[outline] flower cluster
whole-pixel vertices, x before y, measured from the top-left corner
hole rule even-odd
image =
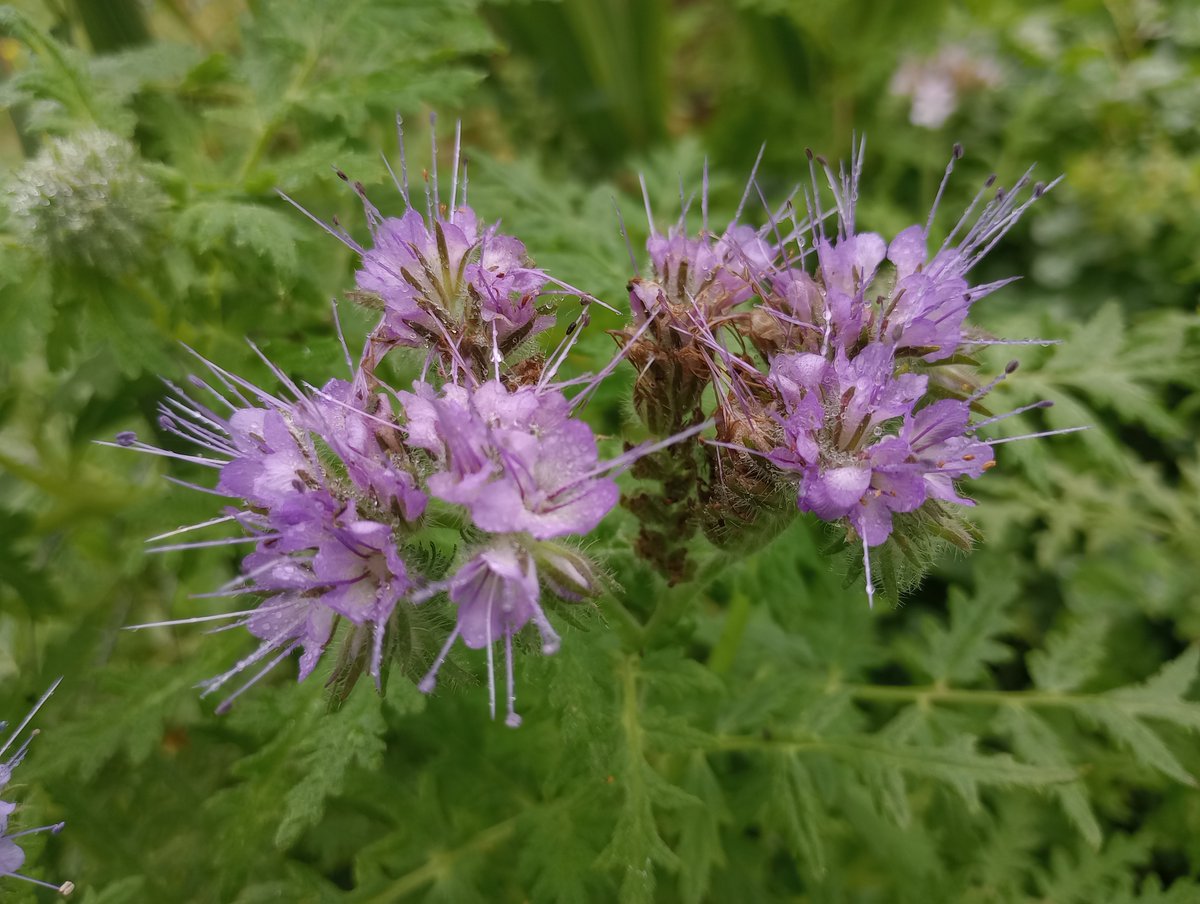
[[[64,822],[13,832],[8,832],[8,821],[17,808],[16,804],[0,800],[0,878],[10,877],[55,890],[65,897],[74,891],[74,883],[66,882],[56,885],[18,873],[24,864],[26,855],[15,839],[49,831],[56,834],[64,828]],[[60,683],[60,678],[41,697],[0,748],[0,793],[10,781],[14,771],[25,758],[33,738],[39,732],[33,731],[17,745],[19,739],[36,714]],[[0,731],[7,727],[7,723],[0,721]]]
[[[259,641],[254,651],[202,686],[214,692],[238,676],[249,675],[219,706],[219,712],[289,656],[298,655],[300,680],[311,675],[328,649],[341,640],[334,680],[366,671],[381,688],[389,637],[443,596],[456,608],[456,622],[437,654],[403,663],[428,693],[455,642],[487,651],[492,711],[495,715],[494,648],[504,646],[508,725],[517,726],[513,685],[513,642],[528,623],[536,627],[544,653],[556,652],[560,640],[545,611],[545,591],[566,602],[596,596],[600,583],[595,565],[565,538],[590,532],[620,499],[612,474],[638,459],[640,449],[601,461],[595,436],[575,411],[620,359],[593,378],[557,383],[554,375],[580,334],[574,329],[548,361],[522,354],[527,340],[554,323],[549,276],[532,266],[520,241],[481,225],[466,201],[465,171],[460,186],[457,147],[450,206],[440,205],[436,181],[427,186],[424,215],[411,204],[406,175],[397,184],[408,211],[400,218],[383,218],[356,182],[373,239],[366,248],[339,227],[325,227],[360,254],[356,297],[382,312],[356,364],[347,350],[350,380],[331,380],[321,388],[297,384],[259,353],[285,391],[272,394],[196,354],[209,373],[172,390],[160,406],[158,426],[192,447],[184,452],[140,441],[133,432],[120,433],[113,444],[215,470],[215,485],[203,488],[229,500],[222,516],[152,538],[162,542],[191,531],[235,524],[243,535],[158,545],[156,551],[250,544],[239,577],[210,596],[251,596],[259,600],[251,609],[140,626],[227,621],[223,628],[245,628]],[[379,367],[390,352],[403,348],[425,349],[423,375],[407,391],[389,388]],[[593,299],[557,283],[554,291],[589,305]],[[445,525],[453,525],[458,540],[445,551]]]
[[[781,481],[794,488],[796,507],[831,522],[843,522],[861,540],[868,595],[873,595],[869,549],[890,539],[895,516],[922,510],[949,519],[939,503],[973,504],[955,489],[960,478],[975,478],[994,465],[993,443],[975,435],[989,421],[970,422],[983,396],[1017,366],[1014,361],[997,380],[983,387],[957,368],[979,346],[997,343],[969,330],[965,321],[972,304],[1011,280],[974,285],[967,279],[973,268],[1050,186],[1033,183],[1028,172],[1008,191],[988,183],[938,248],[929,250],[937,200],[924,225],[911,225],[891,239],[855,228],[863,149],[860,145],[848,168],[836,175],[824,160],[810,153],[811,185],[806,191],[808,218],[798,222],[790,199],[756,232],[735,224],[716,236],[703,227],[698,237],[686,238],[683,218],[663,237],[650,222],[652,277],[630,283],[634,318],[655,320],[630,359],[654,362],[639,376],[638,395],[658,401],[685,385],[693,412],[638,409],[651,430],[671,429],[707,416],[698,406],[708,385],[715,389],[717,434],[710,476],[699,475],[693,508],[728,519],[741,506],[759,513],[777,501]],[[961,150],[956,147],[937,196],[939,201]],[[819,167],[833,206],[823,211]]]
[[[564,381],[556,377],[599,301],[534,267],[521,241],[482,224],[467,203],[467,181],[456,143],[449,203],[442,205],[435,167],[419,207],[410,195],[401,134],[400,218],[385,217],[355,182],[371,236],[365,247],[340,225],[317,222],[360,256],[353,298],[380,313],[356,361],[342,338],[350,379],[300,386],[259,353],[283,389],[273,394],[198,356],[208,371],[161,403],[159,428],[193,447],[185,451],[148,444],[125,432],[113,443],[217,471],[209,491],[230,501],[221,516],[153,539],[233,524],[242,535],[162,544],[157,551],[249,545],[239,577],[209,596],[253,596],[252,608],[154,625],[225,621],[258,639],[254,651],[203,685],[208,693],[249,672],[219,710],[295,653],[302,681],[337,644],[331,683],[368,673],[381,689],[386,662],[395,661],[428,693],[457,643],[486,651],[491,712],[496,714],[495,654],[503,648],[507,725],[517,726],[512,657],[522,631],[531,624],[546,655],[561,645],[546,603],[592,598],[601,590],[597,566],[568,539],[590,534],[622,498],[613,476],[630,467],[644,483],[624,502],[641,524],[636,550],[674,583],[690,577],[689,540],[701,527],[718,546],[748,541],[757,527],[808,511],[861,539],[868,594],[872,594],[870,550],[891,538],[898,518],[920,511],[950,534],[948,503],[971,504],[955,486],[993,466],[992,441],[978,438],[971,414],[996,381],[983,386],[960,367],[970,349],[988,342],[964,324],[971,305],[1006,282],[971,285],[968,274],[1045,189],[1025,178],[986,201],[982,193],[940,246],[930,252],[929,234],[938,201],[925,224],[904,229],[890,241],[855,226],[863,148],[839,175],[811,154],[806,220],[797,220],[793,194],[755,229],[740,222],[756,182],[752,176],[733,222],[719,234],[709,231],[706,177],[699,234],[689,234],[686,209],[664,235],[656,228],[648,199],[650,275],[630,280],[631,324],[613,333],[619,350],[600,372]],[[606,461],[578,409],[626,357],[637,370],[633,403],[653,439]],[[555,322],[556,297],[583,305],[557,349],[542,356],[529,341]],[[424,352],[420,378],[403,391],[387,385],[383,362],[405,348]],[[440,642],[423,649],[412,638],[436,632],[438,600],[454,609],[454,624]]]

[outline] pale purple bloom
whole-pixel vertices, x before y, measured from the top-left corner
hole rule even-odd
[[[571,404],[557,388],[525,386],[510,390],[498,381],[490,381],[472,390],[448,384],[439,395],[426,384],[415,384],[413,392],[399,393],[406,412],[409,443],[430,452],[439,468],[426,481],[432,495],[467,508],[476,526],[492,533],[527,533],[540,540],[591,531],[615,505],[620,495],[615,483],[604,474],[593,433],[587,424],[571,416]]]
[[[390,426],[392,415],[386,396],[364,393],[350,382],[331,379],[316,395],[304,400],[299,412],[299,422],[321,438],[336,453],[356,487],[372,503],[399,516],[406,521],[415,521],[423,512],[428,498],[417,486],[413,473],[396,463],[405,457],[398,427]]]
[[[637,283],[631,293],[634,316],[640,320],[656,312],[660,304],[668,308],[673,318],[683,321],[690,311],[707,320],[721,315],[754,296],[757,275],[770,266],[778,253],[761,234],[749,226],[731,225],[722,236],[716,236],[703,232],[694,238],[685,234],[682,223],[676,223],[665,235],[655,232],[647,240],[647,248],[654,270],[653,281]],[[661,302],[654,296],[661,292]]]
[[[922,58],[906,57],[893,75],[890,87],[891,94],[911,98],[910,123],[929,129],[939,129],[958,108],[961,94],[998,86],[1002,79],[1002,71],[998,62],[990,54],[958,44],[946,44],[930,57]]]
[[[560,640],[539,604],[540,591],[536,565],[530,552],[512,539],[502,538],[480,551],[456,572],[447,583],[449,597],[457,606],[456,625],[432,667],[420,683],[420,689],[427,693],[434,689],[438,672],[455,641],[461,639],[469,649],[487,649],[491,713],[495,717],[494,643],[503,640],[505,652],[507,726],[518,727],[521,721],[515,710],[512,646],[512,637],[531,621],[541,636],[543,653],[549,655],[558,651]]]
[[[422,514],[425,503],[385,400],[362,389],[359,382],[330,381],[323,390],[305,394],[280,372],[276,374],[295,396],[292,402],[272,395],[205,361],[223,392],[195,377],[191,383],[213,397],[211,408],[171,385],[175,395],[160,406],[160,426],[200,447],[202,455],[188,455],[155,448],[123,433],[117,445],[197,463],[219,470],[215,493],[245,502],[245,507],[227,507],[225,516],[163,535],[159,539],[225,522],[237,522],[249,536],[166,545],[158,551],[250,543],[255,547],[244,559],[242,575],[218,592],[218,596],[258,595],[265,598],[255,609],[154,624],[161,625],[229,619],[224,629],[245,627],[261,644],[230,669],[201,685],[208,694],[255,665],[259,669],[217,708],[221,711],[291,654],[300,652],[299,681],[311,675],[331,639],[339,618],[370,634],[369,673],[380,682],[384,631],[396,604],[413,590],[413,582],[398,551],[398,535]]]
[[[964,505],[974,505],[973,501],[959,495],[954,488],[954,480],[965,477],[977,478],[994,464],[994,454],[990,445],[973,437],[974,428],[969,424],[970,406],[964,401],[945,399],[934,402],[906,419],[899,435],[921,465],[927,493],[932,498]]]
[[[759,309],[777,324],[768,330],[759,319],[757,342],[770,356],[769,382],[777,395],[778,442],[768,456],[778,467],[798,474],[798,507],[828,521],[847,519],[866,547],[878,546],[891,535],[893,514],[915,511],[929,499],[970,505],[955,489],[955,480],[980,476],[994,461],[989,443],[972,436],[979,424],[969,424],[970,402],[984,395],[994,383],[967,398],[935,401],[929,390],[930,366],[984,340],[966,338],[963,327],[971,305],[1012,280],[971,286],[967,275],[1049,186],[1033,185],[1028,171],[1011,190],[1000,189],[985,202],[995,180],[991,178],[938,248],[930,249],[927,235],[960,149],[956,147],[926,224],[906,227],[889,242],[877,234],[855,231],[855,217],[863,150],[860,145],[848,168],[836,176],[821,158],[810,157],[824,169],[833,194],[837,233],[827,234],[814,167],[810,210],[816,266],[812,276],[795,266],[762,276],[762,286],[769,287]]]
[[[360,289],[382,297],[385,307],[384,322],[396,344],[417,347],[439,343],[446,331],[458,335],[480,319],[494,329],[498,342],[508,345],[529,338],[553,324],[554,318],[538,310],[538,299],[547,284],[547,275],[530,264],[524,245],[517,239],[499,233],[496,226],[481,228],[474,211],[464,205],[445,215],[438,213],[429,218],[410,208],[401,218],[372,219],[372,248],[365,250],[355,281]]]

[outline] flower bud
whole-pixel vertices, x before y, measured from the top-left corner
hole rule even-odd
[[[38,155],[18,170],[6,190],[13,229],[57,262],[87,266],[116,275],[142,255],[144,247],[168,201],[158,186],[146,175],[145,166],[133,144],[120,136],[101,130],[88,130],[63,138],[52,139]]]
[[[530,549],[536,562],[541,577],[553,592],[567,601],[576,602],[585,598],[598,596],[601,590],[601,581],[596,572],[596,565],[579,550],[551,540],[535,543]]]

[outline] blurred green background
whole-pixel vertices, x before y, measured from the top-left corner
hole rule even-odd
[[[1200,4],[1128,0],[951,2],[880,0],[273,0],[50,0],[0,8],[0,160],[0,714],[16,719],[55,676],[67,679],[37,720],[44,732],[6,797],[22,802],[17,827],[67,819],[63,835],[30,842],[30,875],[77,882],[82,901],[551,901],[1200,901],[1200,801],[1195,788],[1200,707],[1188,700],[1200,637],[1200,316]],[[1062,338],[1061,346],[1021,349],[1022,368],[998,393],[1010,407],[1047,397],[1058,404],[1013,431],[1090,424],[1082,435],[1003,447],[999,467],[974,488],[985,544],[969,558],[948,556],[901,606],[871,612],[807,520],[680,599],[680,618],[631,653],[597,617],[573,619],[559,657],[524,656],[519,677],[527,726],[514,733],[489,722],[477,682],[427,700],[397,680],[382,703],[366,686],[330,715],[317,681],[295,687],[283,670],[222,719],[190,687],[249,649],[246,638],[181,629],[128,634],[121,625],[200,613],[196,599],[237,570],[229,551],[146,556],[143,538],[210,515],[214,501],[165,482],[194,473],[92,444],[128,428],[152,435],[160,377],[187,373],[183,341],[234,371],[268,382],[242,339],[249,336],[288,371],[318,383],[341,369],[328,303],[352,285],[352,256],[274,194],[277,187],[362,236],[362,216],[332,166],[363,180],[384,212],[399,212],[379,152],[395,157],[394,113],[405,114],[415,169],[428,165],[429,111],[445,145],[461,117],[473,207],[524,240],[539,266],[621,307],[630,268],[612,200],[643,239],[636,175],[644,172],[658,211],[672,211],[711,161],[715,211],[730,214],[763,141],[762,188],[776,199],[805,177],[804,148],[841,158],[856,131],[868,137],[859,226],[890,233],[924,218],[954,141],[967,147],[938,219],[948,225],[991,171],[1010,184],[1030,164],[1065,179],[991,255],[979,278],[1025,277],[976,307],[976,320],[1002,336]],[[617,513],[595,547],[622,586],[659,589],[628,552],[629,516]],[[629,374],[616,377],[588,413],[598,430],[621,431]],[[610,353],[615,316],[596,325],[570,366],[592,370]],[[0,878],[3,900],[49,900],[52,895]],[[343,305],[352,337],[369,321]]]

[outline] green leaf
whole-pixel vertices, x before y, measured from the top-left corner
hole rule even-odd
[[[699,802],[699,806],[683,809],[678,852],[682,865],[679,879],[681,896],[686,904],[698,904],[705,899],[713,870],[725,865],[726,860],[721,838],[721,825],[731,820],[718,777],[712,770],[704,753],[697,751],[689,756],[681,787]]]
[[[781,833],[785,840],[789,851],[813,875],[819,877],[826,872],[826,853],[822,838],[823,812],[818,801],[816,787],[809,771],[797,755],[782,752],[768,757],[769,783],[770,792],[763,813],[764,822]]]
[[[268,262],[280,274],[286,276],[296,273],[298,263],[297,242],[308,235],[294,217],[258,204],[223,200],[201,200],[187,207],[177,218],[175,227],[181,240],[189,243],[200,253],[225,250],[227,244],[236,250],[251,252]]]
[[[339,793],[344,786],[349,769],[354,766],[369,769],[379,769],[386,746],[382,738],[386,727],[378,694],[364,682],[338,712],[314,719],[291,756],[301,770],[301,776],[284,798],[283,814],[275,835],[275,844],[283,849],[293,844],[304,830],[318,822],[324,812],[326,799]]]
[[[1042,690],[1056,692],[1072,691],[1084,684],[1094,675],[1106,655],[1104,642],[1109,626],[1108,619],[1097,616],[1074,620],[1067,628],[1047,637],[1045,649],[1032,651],[1026,658],[1028,668],[1035,685]]]
[[[1019,586],[1011,569],[997,561],[980,559],[975,594],[970,597],[957,588],[952,588],[949,600],[949,625],[930,619],[922,623],[922,636],[910,648],[914,664],[936,681],[962,685],[977,680],[986,675],[986,665],[1011,659],[1012,649],[999,640],[998,636],[1012,630],[1013,622],[1008,610],[1015,599]]]
[[[1011,735],[1015,751],[1025,760],[1038,765],[1058,769],[1070,769],[1068,756],[1057,734],[1039,715],[1027,708],[1002,707],[996,722],[997,728]],[[1098,848],[1102,840],[1101,828],[1089,802],[1086,787],[1081,780],[1053,786],[1052,790],[1066,815],[1091,847]]]
[[[975,738],[960,736],[947,746],[900,745],[873,738],[852,736],[838,739],[829,738],[812,742],[812,748],[844,761],[876,768],[886,768],[943,782],[954,788],[972,809],[979,805],[979,786],[1042,787],[1070,781],[1077,776],[1071,768],[1020,763],[1007,754],[984,755],[977,752]]]

